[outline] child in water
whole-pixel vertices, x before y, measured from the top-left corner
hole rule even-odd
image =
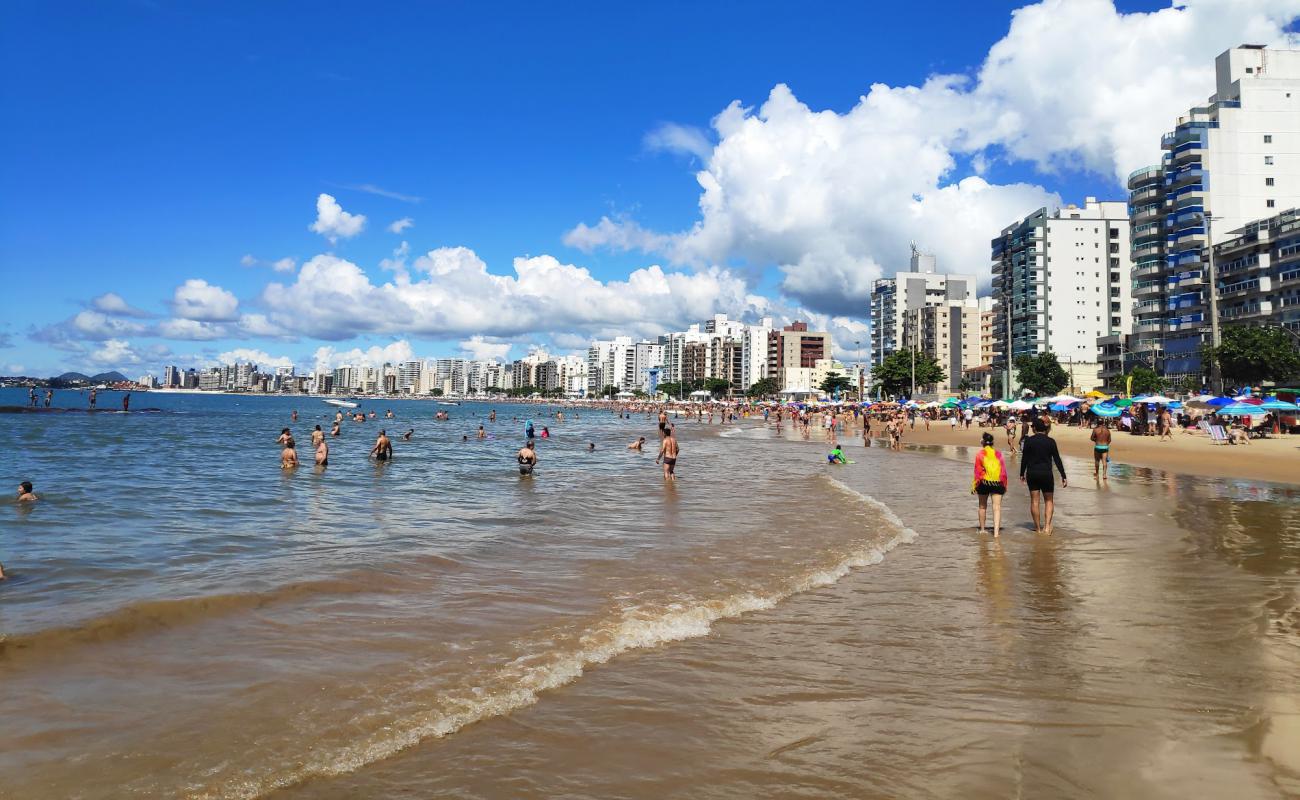
[[[842,451],[843,450],[837,444],[832,451],[827,455],[828,463],[833,464],[848,464],[847,460]]]

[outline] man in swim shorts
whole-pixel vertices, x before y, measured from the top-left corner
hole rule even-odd
[[[1061,475],[1063,488],[1067,484],[1065,472],[1056,441],[1046,434],[1047,424],[1042,418],[1036,418],[1033,423],[1034,435],[1022,440],[1020,478],[1030,491],[1031,513],[1036,531],[1051,535],[1054,509],[1054,483],[1052,470],[1053,464]],[[1040,521],[1040,494],[1043,514]]]
[[[1094,446],[1093,452],[1094,456],[1094,478],[1100,473],[1103,480],[1108,480],[1108,468],[1110,461],[1110,450],[1112,439],[1111,431],[1101,419],[1095,421],[1090,438]],[[1104,460],[1106,469],[1102,469]]]
[[[672,428],[668,427],[664,431],[664,435],[656,462],[663,464],[663,472],[665,480],[675,480],[675,464],[679,454],[679,447]]]
[[[392,447],[391,442],[387,436],[385,430],[381,430],[374,446],[370,452],[370,455],[375,457],[378,461],[384,462],[392,459]]]

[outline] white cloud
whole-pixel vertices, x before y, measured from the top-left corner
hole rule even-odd
[[[373,184],[364,184],[344,186],[346,188],[408,203],[419,203],[424,199],[418,196],[404,194],[386,189]]]
[[[208,341],[227,337],[230,333],[224,325],[184,318],[175,318],[161,321],[155,331],[157,335],[165,338],[192,341]]]
[[[659,253],[678,264],[697,265],[738,262],[761,267],[775,263],[782,273],[781,291],[823,313],[864,316],[871,283],[884,272],[905,266],[909,241],[937,253],[942,271],[987,274],[988,242],[1001,228],[1040,207],[1060,205],[1061,197],[1036,184],[993,184],[964,168],[968,159],[977,174],[999,157],[1031,161],[1043,171],[1077,167],[1115,178],[1115,197],[1125,196],[1120,181],[1130,170],[1159,159],[1159,136],[1182,114],[1214,91],[1213,58],[1241,41],[1292,42],[1282,27],[1299,13],[1295,0],[1200,0],[1152,13],[1119,14],[1108,0],[1047,0],[1016,12],[1007,35],[993,47],[976,78],[937,74],[918,86],[875,85],[846,113],[808,108],[784,85],[777,85],[756,111],[734,101],[711,121],[718,144],[701,156],[699,221],[688,230],[669,235],[645,229],[632,220],[603,218],[596,225],[579,224],[564,237],[567,244],[588,251],[598,247]],[[696,150],[705,139],[659,128],[650,137],[658,146]]]
[[[696,127],[672,123],[664,123],[649,131],[643,139],[643,145],[650,151],[664,151],[695,156],[702,162],[707,162],[712,152],[713,146],[705,132]]]
[[[141,318],[147,318],[152,316],[150,313],[130,305],[119,295],[110,291],[91,299],[90,306],[97,311],[112,315]]]
[[[172,302],[173,313],[179,318],[209,322],[231,321],[237,317],[238,301],[234,294],[218,286],[209,283],[201,279],[189,279],[175,289]]]
[[[256,364],[259,368],[294,367],[294,361],[286,356],[273,356],[262,350],[245,348],[236,348],[229,351],[221,353],[216,357],[216,362],[220,364],[249,363]]]
[[[144,332],[146,328],[144,324],[132,320],[113,317],[100,312],[87,310],[77,313],[69,322],[70,332],[79,338],[94,340],[107,340]]]
[[[722,310],[732,313],[757,310],[767,301],[747,294],[743,278],[722,268],[711,268],[690,272],[666,271],[656,265],[633,271],[626,280],[601,282],[582,267],[562,263],[550,255],[514,259],[513,274],[493,274],[471,249],[461,247],[432,250],[413,261],[410,274],[398,271],[389,282],[376,285],[358,265],[330,254],[318,255],[304,264],[292,284],[271,283],[261,295],[271,321],[292,333],[334,340],[345,339],[362,333],[426,336],[432,338],[482,336],[506,338],[534,332],[619,330],[632,335],[654,335],[671,326],[683,325]]]
[[[491,341],[480,335],[475,335],[459,342],[459,347],[469,358],[479,360],[502,360],[506,358],[511,348],[511,343],[507,342]]]
[[[104,367],[119,367],[141,364],[144,360],[131,346],[128,340],[110,339],[103,342],[100,347],[87,353],[86,358],[93,364]]]
[[[289,336],[282,327],[270,321],[265,314],[244,314],[239,317],[238,325],[239,331],[244,335],[258,337],[268,337],[285,338]]]
[[[344,211],[334,197],[328,194],[322,193],[317,198],[317,220],[310,225],[309,229],[327,238],[333,244],[339,239],[348,239],[360,234],[366,224],[366,216],[358,214],[352,214]]]
[[[387,228],[388,231],[395,234],[399,234],[413,226],[414,223],[412,217],[403,217],[390,224]]]
[[[412,348],[408,341],[403,339],[391,343],[383,347],[373,346],[364,350],[357,348],[341,351],[329,346],[318,347],[314,355],[315,369],[330,369],[343,365],[368,366],[378,367],[386,363],[397,364],[403,361],[413,360],[415,356]]]

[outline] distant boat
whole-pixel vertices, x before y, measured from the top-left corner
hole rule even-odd
[[[342,400],[325,399],[323,402],[330,405],[343,408],[357,408],[359,403]]]
[[[437,405],[450,406],[457,406],[461,405],[457,402],[443,401],[438,401]]]

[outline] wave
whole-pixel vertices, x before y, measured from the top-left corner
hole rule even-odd
[[[882,502],[837,483],[839,487],[878,512],[889,528],[887,538],[857,541],[828,564],[792,575],[764,591],[748,591],[717,598],[690,597],[659,605],[632,605],[617,610],[607,621],[595,623],[579,636],[532,640],[526,654],[440,698],[437,709],[422,718],[394,722],[343,749],[316,753],[282,774],[227,785],[191,795],[197,798],[253,798],[312,779],[344,775],[429,740],[445,737],[475,723],[533,705],[541,694],[576,681],[588,668],[608,662],[623,653],[709,635],[715,622],[773,608],[788,597],[834,584],[855,569],[878,564],[897,546],[916,540],[916,535]],[[576,647],[560,651],[554,646],[561,642],[576,642]]]
[[[190,597],[138,601],[71,626],[46,629],[23,634],[0,634],[0,660],[23,656],[41,656],[70,647],[110,642],[219,618],[239,612],[260,609],[271,605],[325,595],[391,594],[400,592],[405,588],[394,574],[374,569],[347,572],[325,579],[297,582],[262,591],[205,595]],[[453,560],[435,556],[420,559],[450,566],[458,565]]]

